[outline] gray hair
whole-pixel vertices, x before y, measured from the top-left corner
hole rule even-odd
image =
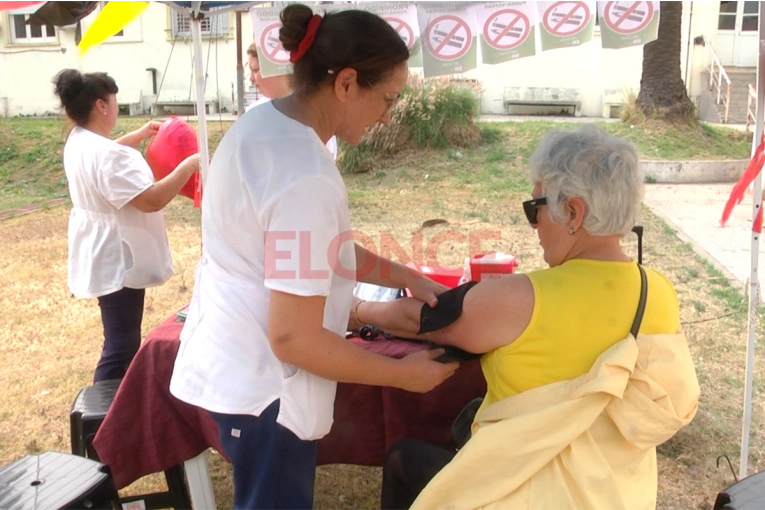
[[[555,222],[567,221],[563,205],[567,198],[577,196],[582,198],[587,207],[582,227],[591,234],[600,236],[628,234],[636,222],[644,192],[643,177],[639,168],[637,151],[632,144],[625,140],[608,134],[595,126],[586,126],[580,129],[569,131],[556,130],[548,132],[540,142],[530,160],[530,178],[533,185],[540,184],[547,200],[550,217]]]

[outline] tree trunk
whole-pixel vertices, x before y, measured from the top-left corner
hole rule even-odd
[[[681,74],[681,42],[682,2],[662,1],[660,5],[660,20],[657,39],[644,45],[641,83],[640,90],[636,103],[638,108],[647,115],[672,120],[686,120],[694,119],[694,106],[688,96]]]

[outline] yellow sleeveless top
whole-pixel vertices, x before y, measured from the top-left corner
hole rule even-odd
[[[574,259],[555,267],[527,273],[534,290],[535,302],[530,323],[521,335],[512,343],[485,354],[480,360],[488,388],[483,407],[509,396],[548,384],[577,377],[588,372],[599,355],[628,335],[636,313],[640,292],[640,275],[636,262],[614,262]],[[640,330],[643,334],[676,333],[679,328],[679,308],[674,288],[667,278],[659,272],[646,268],[648,287],[646,308]]]

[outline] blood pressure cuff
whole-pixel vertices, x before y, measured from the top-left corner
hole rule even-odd
[[[479,282],[471,281],[445,292],[438,296],[438,303],[435,308],[432,307],[426,303],[421,307],[420,322],[420,328],[417,334],[422,334],[441,329],[451,324],[457,320],[462,313],[463,303],[466,293]]]

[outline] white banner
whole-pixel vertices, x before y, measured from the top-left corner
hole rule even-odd
[[[553,2],[546,1],[537,3],[539,20],[541,47],[541,51],[581,45],[591,40],[594,33],[596,1],[561,1]]]
[[[536,51],[535,32],[537,20],[535,2],[494,1],[478,4],[475,8],[477,21],[480,32],[482,63],[487,64],[495,64],[534,55]]]
[[[430,77],[465,72],[477,68],[477,26],[474,8],[475,4],[471,2],[419,2],[417,6],[418,18],[423,49],[423,57],[424,77]]]
[[[598,1],[597,6],[600,23],[602,48],[617,49],[645,44],[657,39],[660,14],[660,1]]]
[[[417,10],[415,2],[359,2],[356,8],[376,14],[386,20],[399,34],[406,44],[410,52],[409,67],[422,67],[422,49],[419,43],[420,39],[420,31],[418,23]]]
[[[257,45],[261,76],[265,77],[288,74],[293,71],[289,59],[290,53],[283,48],[279,38],[279,30],[282,26],[279,15],[283,8],[251,8],[250,11],[253,29],[253,39]]]

